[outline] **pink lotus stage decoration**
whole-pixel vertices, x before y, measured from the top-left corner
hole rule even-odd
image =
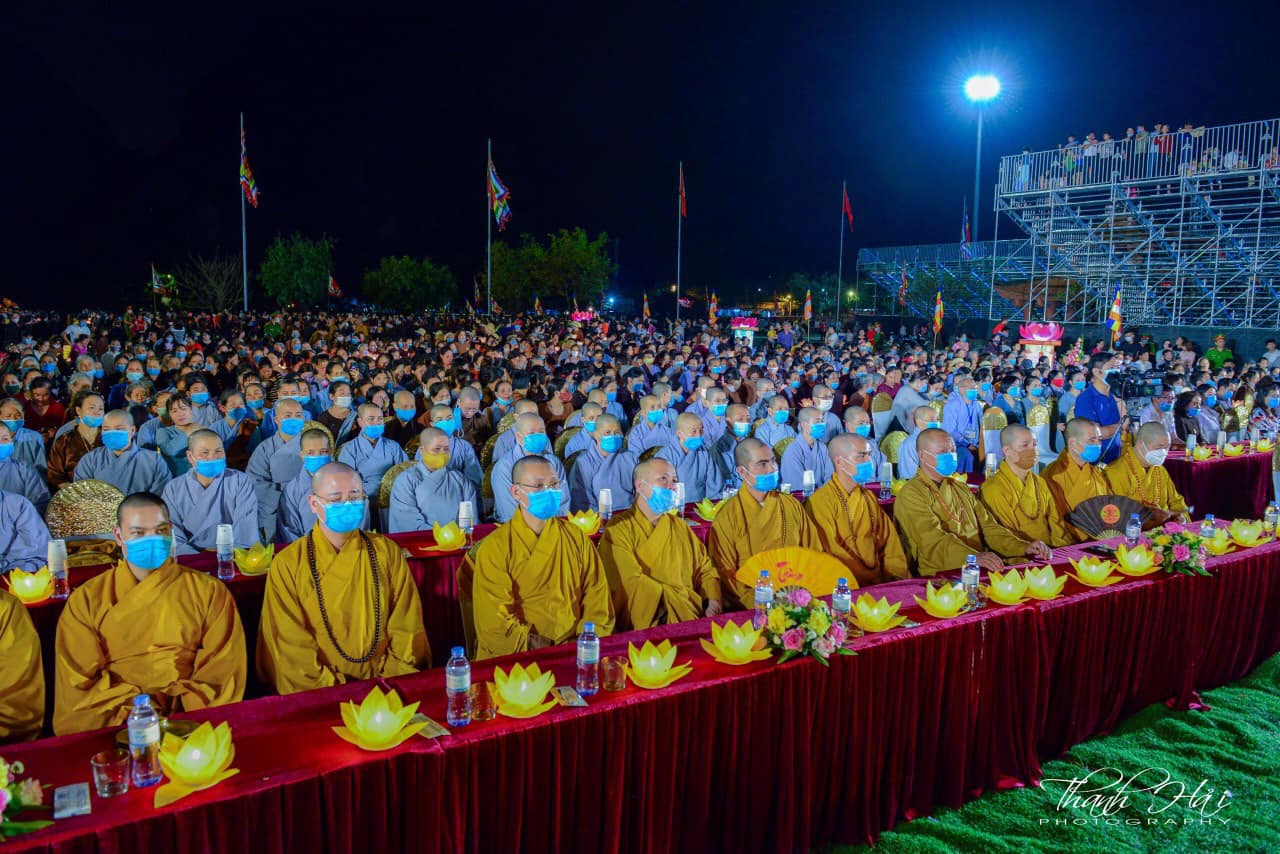
[[[592,320],[594,316],[592,311],[576,311],[571,314],[571,320],[578,322],[588,322]]]
[[[751,329],[753,330],[758,328],[758,319],[753,317],[735,317],[731,319],[731,329]]]
[[[1045,323],[1034,322],[1020,325],[1019,332],[1024,343],[1051,343],[1056,345],[1060,343],[1064,332],[1063,327],[1054,322]]]

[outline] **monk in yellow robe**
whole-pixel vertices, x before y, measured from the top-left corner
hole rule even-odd
[[[1188,507],[1183,497],[1172,482],[1163,464],[1167,456],[1171,441],[1167,428],[1160,422],[1147,422],[1139,428],[1133,446],[1124,450],[1118,460],[1109,466],[1106,473],[1108,481],[1115,494],[1127,496],[1153,509],[1153,514],[1147,525],[1160,525],[1174,517],[1186,518]]]
[[[40,640],[25,606],[15,597],[0,589],[0,744],[33,739],[39,735],[42,726],[45,706],[45,682],[42,667]]]
[[[1055,461],[1046,466],[1042,475],[1064,520],[1071,511],[1083,501],[1096,496],[1114,494],[1107,475],[1095,465],[1101,453],[1103,439],[1099,425],[1094,421],[1083,418],[1074,418],[1066,424],[1066,446]],[[1090,541],[1092,536],[1067,521],[1066,529],[1074,543]]]
[[[1042,542],[1024,540],[1004,527],[973,495],[969,487],[951,477],[958,465],[954,439],[943,430],[931,428],[920,431],[916,439],[920,462],[916,475],[902,487],[895,501],[894,516],[911,568],[917,575],[928,576],[961,568],[969,554],[975,555],[980,567],[986,571],[1003,570],[1003,558],[1029,557],[1048,561],[1051,549]]]
[[[834,469],[834,476],[805,502],[804,509],[810,520],[821,550],[837,558],[848,567],[858,586],[862,587],[908,577],[907,561],[898,533],[889,517],[880,506],[877,496],[863,486],[877,477],[872,459],[870,440],[855,433],[841,433],[831,439],[827,447]]]
[[[601,538],[598,549],[608,581],[619,630],[642,629],[666,623],[674,623],[718,615],[722,610],[720,583],[704,545],[681,518],[668,512],[674,508],[674,487],[679,478],[674,467],[665,459],[655,458],[638,464],[633,471],[634,505],[612,519]]]
[[[471,550],[459,571],[461,599],[471,601],[478,660],[570,642],[582,632],[584,623],[593,622],[597,636],[606,636],[613,632],[614,618],[607,581],[600,559],[589,537],[572,523],[558,517],[561,485],[555,469],[543,456],[529,455],[514,462],[509,493],[517,508],[512,518],[489,534]]]
[[[56,648],[54,731],[60,735],[125,724],[135,696],[148,693],[161,715],[224,705],[242,700],[247,679],[245,637],[233,598],[224,583],[211,576],[179,565],[172,557],[172,528],[165,503],[152,493],[133,493],[119,505],[114,536],[124,555],[114,568],[91,579],[72,593],[57,624]]]
[[[308,505],[318,521],[308,534],[280,551],[273,561],[265,590],[256,657],[258,673],[264,682],[283,694],[360,680],[409,674],[429,666],[430,654],[419,595],[400,546],[383,536],[357,530],[365,515],[366,498],[359,473],[345,463],[327,463],[314,474]]]
[[[1060,511],[1044,480],[1032,470],[1038,458],[1038,445],[1034,434],[1023,425],[1012,424],[999,433],[1004,457],[996,473],[985,481],[979,491],[979,499],[1004,527],[1026,541],[1040,540],[1054,548],[1074,543],[1074,535],[1068,532]]]
[[[751,608],[754,604],[754,585],[737,581],[736,574],[740,566],[753,556],[767,550],[789,546],[819,549],[819,541],[801,504],[792,495],[778,492],[779,468],[772,449],[759,439],[747,438],[738,443],[734,450],[734,462],[742,487],[736,495],[724,502],[717,514],[708,537],[707,547],[720,579],[726,610]]]

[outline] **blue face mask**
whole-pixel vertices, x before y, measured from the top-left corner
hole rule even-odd
[[[596,420],[583,420],[583,428],[589,433],[594,433],[596,426]]]
[[[1028,394],[1032,397],[1038,398],[1043,396],[1044,392],[1043,387],[1036,387],[1028,390]]]
[[[875,468],[874,464],[870,459],[857,464],[852,475],[854,481],[860,484],[865,484],[873,480],[875,476]]]
[[[733,422],[733,428],[734,434],[739,437],[746,437],[750,430],[750,424],[746,422]]]
[[[143,373],[139,371],[129,371],[125,373],[126,380],[130,383],[136,383],[142,380]]]
[[[158,367],[147,367],[146,371],[148,375],[154,378],[159,376],[161,372]]]
[[[1080,391],[1084,389],[1086,385],[1085,381],[1080,380],[1072,382],[1072,388],[1077,391]]]
[[[195,405],[202,405],[208,402],[209,398],[209,392],[191,392],[190,397],[191,403]]]
[[[853,429],[853,433],[865,438],[870,436],[871,430],[871,426],[868,424],[858,424]]]
[[[718,404],[711,407],[712,414],[719,417],[723,417],[727,410],[727,404]]]
[[[788,419],[789,413],[785,410],[777,410],[772,413],[772,420],[778,424],[785,424]]]
[[[197,460],[195,463],[196,472],[200,475],[207,478],[215,478],[221,475],[226,469],[226,461],[224,457],[219,459]]]
[[[615,402],[617,398],[617,391],[611,391],[606,393],[607,402],[611,403]]]
[[[1100,444],[1089,444],[1084,446],[1081,457],[1084,462],[1092,464],[1097,462],[1100,458],[1102,449]]]
[[[1280,397],[1268,397],[1265,402],[1268,408],[1274,409],[1280,406]]]
[[[664,414],[661,410],[652,410],[647,412],[645,416],[647,421],[652,424],[657,424],[663,420]]]
[[[1223,391],[1220,395],[1221,399],[1225,402],[1230,402],[1233,398],[1234,395],[1232,391]]]
[[[926,423],[926,429],[941,429],[941,423],[937,421],[930,421]]]
[[[710,368],[710,374],[717,375],[722,374],[725,370],[723,366],[714,366]]]
[[[103,416],[97,415],[85,415],[80,417],[80,421],[86,426],[94,428],[100,427],[103,421]]]
[[[969,401],[975,401],[978,399],[979,393],[977,389],[969,388],[964,393],[965,398]]]
[[[822,422],[814,422],[809,425],[809,432],[811,437],[815,439],[820,439],[825,435],[826,429],[826,424]]]
[[[754,489],[763,492],[770,492],[776,490],[779,484],[779,473],[776,471],[768,473],[760,474],[755,475],[753,485]]]
[[[799,380],[794,380],[789,382],[790,387],[793,389],[798,389],[801,384]]]
[[[1170,412],[1173,408],[1173,404],[1170,402],[1159,402],[1158,407],[1159,411],[1164,412]]]
[[[548,443],[546,434],[531,434],[524,437],[522,443],[522,448],[526,454],[536,455],[544,453]]]
[[[305,405],[310,402],[310,395],[295,395],[291,398],[296,401],[301,405]]]
[[[316,455],[303,457],[303,463],[304,467],[310,474],[314,474],[322,467],[332,461],[331,455],[326,454]]]
[[[280,424],[280,432],[287,436],[291,436],[296,435],[301,432],[306,422],[301,418],[284,418]]]
[[[675,493],[673,489],[653,485],[651,494],[645,499],[651,511],[660,515],[668,512],[674,508],[675,497]]]
[[[1188,416],[1193,418],[1197,417],[1200,411],[1200,407],[1189,407],[1186,411]]]
[[[380,424],[375,425],[366,425],[362,427],[362,434],[367,438],[371,440],[377,440],[383,435],[386,425]]]
[[[106,430],[101,433],[103,445],[111,451],[120,451],[128,447],[130,440],[130,435],[128,430]]]
[[[682,442],[682,446],[687,450],[691,452],[698,450],[703,446],[703,437],[699,436],[691,436],[683,439]]]
[[[545,489],[528,493],[529,502],[528,507],[529,512],[536,518],[543,520],[548,520],[553,518],[558,514],[562,497],[560,491],[556,489]]]
[[[620,435],[601,436],[600,445],[603,451],[610,453],[616,453],[621,450],[623,443],[623,437]]]
[[[244,418],[247,413],[246,407],[232,407],[227,412],[228,417],[234,421],[238,421]]]
[[[1207,395],[1204,399],[1204,404],[1209,407],[1216,407],[1219,398],[1215,395]]]
[[[258,411],[263,409],[265,403],[265,399],[259,399],[255,400],[247,400],[246,404],[249,410]]]
[[[398,408],[394,410],[397,418],[403,422],[408,422],[413,420],[417,410],[411,409],[402,409]]]
[[[503,407],[507,407],[511,405],[513,399],[509,398],[504,399],[500,397],[496,397],[495,400],[497,404]]]
[[[104,375],[104,370],[100,368],[96,368],[92,371],[92,375],[96,378],[101,379]]]
[[[956,473],[958,466],[958,458],[956,452],[945,452],[936,456],[935,461],[935,468],[939,475],[946,477]]]
[[[50,363],[46,363],[41,366],[42,371],[47,374],[54,374],[56,371],[56,364]]]
[[[336,533],[345,534],[357,529],[363,520],[365,509],[365,501],[345,501],[325,505],[324,522],[325,527]]]
[[[159,568],[169,559],[172,549],[172,537],[163,535],[149,535],[125,541],[125,554],[127,562],[139,569],[149,572]]]
[[[17,431],[23,427],[24,421],[23,419],[5,419],[3,422],[9,429],[12,435],[16,437]]]
[[[983,393],[987,393],[991,392],[993,388],[993,383],[985,381],[980,384],[980,388]]]
[[[13,452],[14,446],[11,441],[10,443],[0,444],[0,462],[9,459]]]
[[[447,434],[445,435],[453,435],[457,428],[457,424],[452,417],[451,418],[435,422],[433,422],[433,426],[441,430]]]
[[[179,359],[184,359],[187,354],[185,350],[177,350],[175,354]]]
[[[1008,394],[1012,397],[1016,399],[1022,397],[1022,391],[1021,387],[1015,386],[1009,389]]]

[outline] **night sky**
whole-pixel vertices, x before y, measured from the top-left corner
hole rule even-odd
[[[676,162],[684,159],[690,208],[685,227],[685,283],[719,288],[722,299],[782,281],[792,272],[835,270],[841,179],[848,178],[857,225],[845,248],[850,276],[858,247],[957,241],[963,197],[972,193],[975,120],[959,89],[968,72],[991,69],[1007,87],[985,122],[982,239],[991,237],[990,191],[999,155],[1053,147],[1069,133],[1120,133],[1136,122],[1219,124],[1273,117],[1279,112],[1275,39],[1280,15],[1263,4],[1060,4],[786,3],[590,4],[411,4],[347,4],[342,12],[271,9],[271,4],[170,4],[141,11],[138,3],[7,3],[0,34],[7,106],[4,286],[24,306],[117,305],[140,297],[150,262],[170,270],[192,253],[239,252],[238,112],[246,111],[250,160],[262,191],[262,207],[248,212],[251,269],[278,231],[337,238],[335,274],[350,290],[382,254],[424,255],[451,266],[464,283],[483,268],[486,206],[483,178],[486,137],[493,137],[495,163],[513,195],[510,235],[579,226],[619,238],[620,288],[631,296],[674,279]]]

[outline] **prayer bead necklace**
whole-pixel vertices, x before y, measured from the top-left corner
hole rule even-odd
[[[371,539],[362,531],[358,531],[359,535],[364,545],[371,564],[373,577],[374,631],[372,641],[366,654],[358,658],[348,655],[337,641],[328,616],[315,559],[314,532],[309,533],[307,537],[307,553],[309,569],[314,583],[323,624],[330,641],[340,656],[349,663],[356,664],[366,663],[373,657],[381,638],[381,610],[380,579],[376,556]]]
[[[1146,473],[1135,463],[1136,455],[1125,455],[1126,465],[1133,476],[1140,503],[1146,506],[1165,507],[1164,497],[1160,488],[1161,483],[1159,478],[1155,478],[1155,491],[1154,502],[1148,502],[1144,485]],[[1154,466],[1149,471],[1154,472]]]
[[[1033,498],[1033,513],[1028,513],[1022,506],[1022,498],[1027,486],[1027,481],[1020,482],[1021,488],[1014,503],[1016,510],[1029,521],[1035,521],[1042,518],[1047,510],[1047,506],[1041,507],[1039,490],[1035,488],[1034,482],[1030,485]],[[1017,482],[1016,476],[1010,470],[1010,475]]]

